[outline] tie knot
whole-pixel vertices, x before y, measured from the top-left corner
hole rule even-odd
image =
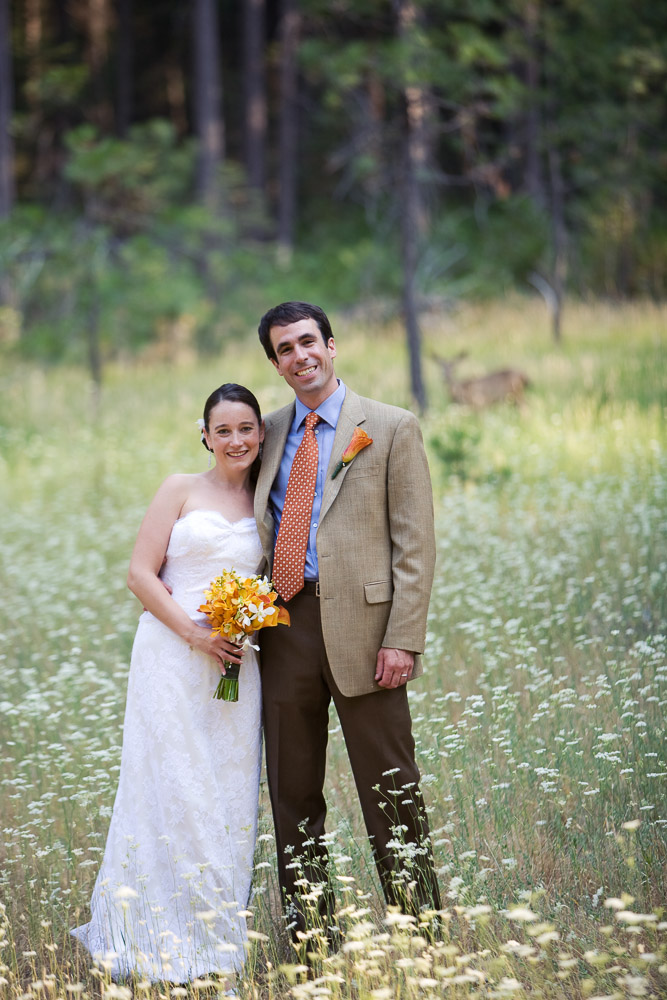
[[[319,414],[314,411],[311,411],[306,415],[305,420],[305,425],[307,429],[311,430],[321,419]]]

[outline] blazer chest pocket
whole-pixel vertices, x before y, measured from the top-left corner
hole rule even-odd
[[[357,479],[379,475],[383,467],[379,464],[370,465],[362,463],[357,464],[355,459],[345,473],[345,480]]]
[[[391,601],[393,596],[393,585],[392,581],[383,581],[379,582],[368,583],[364,585],[366,603],[373,604],[387,602]]]

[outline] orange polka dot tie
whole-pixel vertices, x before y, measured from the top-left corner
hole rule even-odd
[[[284,600],[288,601],[303,588],[306,554],[317,475],[319,451],[314,428],[321,416],[314,412],[306,414],[303,438],[295,454],[288,481],[283,509],[274,553],[273,582],[277,591]]]

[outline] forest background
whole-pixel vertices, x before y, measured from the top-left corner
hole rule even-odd
[[[558,337],[563,294],[663,298],[667,282],[667,102],[667,8],[648,0],[625,5],[613,0],[471,0],[463,6],[450,0],[195,0],[190,4],[175,0],[0,0],[0,343],[28,357],[52,361],[86,361],[98,383],[106,361],[161,345],[164,356],[211,352],[254,325],[264,306],[300,293],[331,311],[371,303],[380,321],[402,313],[410,345],[412,395],[422,407],[426,402],[420,350],[420,309],[443,310],[452,302],[502,295],[513,289],[545,296]]]

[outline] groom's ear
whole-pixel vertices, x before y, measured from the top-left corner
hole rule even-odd
[[[270,359],[270,360],[272,364],[277,371],[279,375],[283,374],[280,369],[280,365],[277,359],[273,358]]]

